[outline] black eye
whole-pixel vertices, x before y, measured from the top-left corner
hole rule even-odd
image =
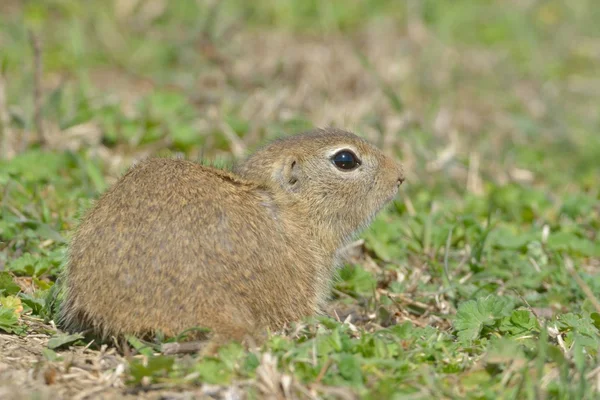
[[[351,170],[359,166],[361,162],[355,155],[355,154],[350,151],[346,150],[342,150],[334,154],[332,158],[332,162],[340,169],[345,170]]]

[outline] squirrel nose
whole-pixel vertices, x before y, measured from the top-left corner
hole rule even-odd
[[[397,180],[397,185],[399,186],[406,180],[405,175],[402,167],[399,167],[398,175]]]

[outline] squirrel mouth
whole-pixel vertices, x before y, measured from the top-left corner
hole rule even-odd
[[[386,203],[393,201],[397,196],[399,192],[399,188],[397,185],[393,190],[391,194],[386,198]]]

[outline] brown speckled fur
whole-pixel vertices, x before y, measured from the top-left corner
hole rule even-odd
[[[230,172],[182,160],[153,158],[137,164],[103,195],[82,221],[70,245],[61,323],[68,330],[90,329],[99,336],[144,335],[160,331],[170,337],[194,326],[208,327],[220,338],[241,340],[247,336],[257,338],[265,328],[278,329],[284,324],[318,312],[327,298],[338,258],[337,251],[370,222],[374,215],[395,196],[403,175],[401,167],[376,148],[354,135],[341,130],[327,129],[304,133],[275,141],[259,150]],[[351,148],[363,162],[359,168],[350,172],[337,170],[329,158],[333,150]]]

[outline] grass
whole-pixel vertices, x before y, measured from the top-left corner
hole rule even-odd
[[[355,398],[590,399],[599,397],[600,293],[600,141],[598,9],[591,0],[507,2],[364,1],[178,1],[114,1],[81,3],[73,0],[31,1],[5,1],[0,8],[1,121],[0,214],[0,393],[87,395],[101,394],[149,396],[178,391],[220,397],[240,393],[252,398]],[[301,321],[254,352],[233,344],[222,349],[217,357],[167,356],[132,338],[130,353],[124,356],[57,331],[53,323],[57,305],[51,300],[70,234],[82,212],[137,158],[160,152],[228,162],[276,135],[330,124],[355,130],[399,157],[409,176],[397,201],[365,232],[336,282],[330,317]],[[35,104],[35,57],[29,33],[39,38],[42,67],[40,109],[45,141],[40,146]]]

